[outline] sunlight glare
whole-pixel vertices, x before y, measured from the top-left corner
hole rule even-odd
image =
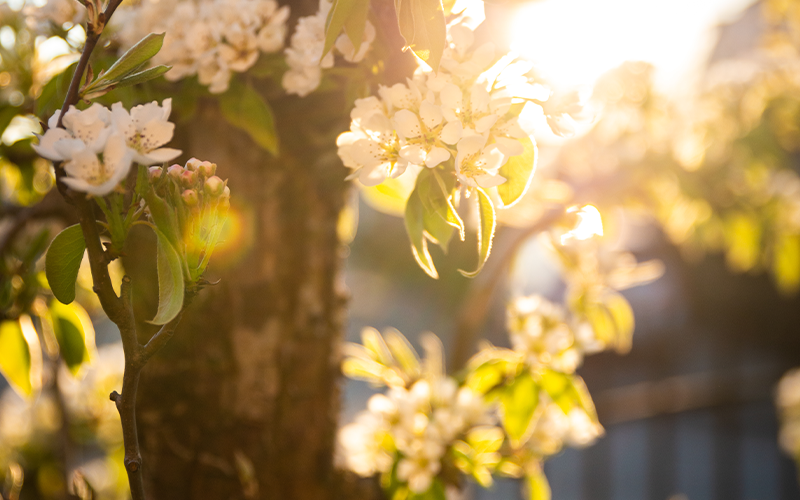
[[[587,205],[581,208],[575,207],[570,208],[566,213],[573,213],[578,217],[578,222],[574,228],[566,234],[562,235],[561,240],[562,244],[566,244],[570,239],[579,240],[586,240],[596,236],[603,236],[603,225],[601,215],[597,208],[592,205]]]
[[[641,1],[635,0],[544,0],[524,5],[516,16],[512,28],[512,49],[531,59],[543,76],[557,86],[593,85],[600,75],[628,60],[638,60],[653,63],[659,71],[662,85],[673,85],[703,61],[714,41],[712,27],[736,14],[753,0],[676,0],[669,2],[662,0]]]

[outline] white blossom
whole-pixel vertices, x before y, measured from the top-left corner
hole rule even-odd
[[[127,145],[133,152],[133,159],[140,164],[147,166],[166,162],[172,160],[181,154],[180,150],[161,147],[172,139],[175,125],[167,120],[171,111],[171,98],[166,98],[160,107],[156,101],[147,104],[134,106],[129,113],[120,103],[113,104],[111,110],[114,127],[124,135]]]
[[[123,49],[127,49],[147,34],[153,32],[166,32],[165,43],[153,62],[173,66],[164,76],[173,82],[196,74],[201,84],[208,86],[210,93],[221,93],[227,91],[232,73],[247,71],[255,64],[261,54],[277,53],[283,48],[289,11],[288,6],[280,7],[275,0],[182,0],[177,3],[153,0],[145,0],[133,6],[121,9],[114,19],[119,29]]]

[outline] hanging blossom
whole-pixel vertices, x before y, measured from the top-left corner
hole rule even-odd
[[[212,0],[171,2],[152,0],[144,0],[136,6],[123,10],[116,18],[123,49],[127,49],[151,32],[166,32],[162,49],[153,59],[153,63],[173,66],[164,76],[171,81],[176,81],[196,74],[200,83],[209,87],[210,93],[222,93],[228,89],[232,73],[245,72],[253,66],[261,53],[270,54],[279,52],[284,46],[289,6],[280,7],[275,0]]]
[[[97,103],[84,110],[79,110],[73,106],[64,114],[63,127],[58,127],[59,110],[49,119],[47,131],[39,137],[39,144],[33,146],[39,155],[50,160],[62,162],[67,176],[62,179],[69,188],[95,196],[104,196],[113,191],[126,177],[134,161],[143,165],[151,165],[171,160],[180,155],[181,150],[159,147],[172,139],[174,124],[167,121],[171,110],[171,99],[165,99],[161,107],[155,102],[136,106],[129,112],[122,107],[121,103],[114,103],[111,110]]]
[[[323,70],[334,66],[334,52],[343,56],[346,61],[356,63],[361,61],[367,54],[376,35],[376,30],[370,21],[366,22],[362,43],[357,51],[348,36],[343,33],[338,37],[332,50],[322,58],[322,54],[324,49],[326,20],[332,4],[326,0],[321,0],[318,11],[315,15],[302,17],[298,20],[295,30],[291,37],[290,44],[285,51],[286,59],[289,69],[283,76],[282,85],[288,94],[294,94],[303,97],[311,93],[320,85]]]
[[[498,78],[491,79],[487,73],[499,60],[493,43],[486,43],[475,47],[473,30],[462,23],[448,26],[448,42],[437,74],[422,67],[406,83],[379,87],[379,95],[357,100],[351,115],[351,128],[337,138],[338,152],[344,164],[355,171],[349,178],[356,178],[364,185],[373,186],[388,178],[395,178],[403,174],[409,166],[433,168],[442,165],[452,169],[462,185],[485,188],[496,186],[506,181],[498,172],[510,157],[524,153],[524,146],[519,140],[530,136],[519,124],[518,113],[509,113],[512,107],[512,93],[506,88],[494,88]],[[518,70],[518,65],[507,65],[509,69]]]
[[[481,396],[467,387],[459,386],[455,379],[442,373],[444,364],[440,342],[431,333],[421,339],[426,351],[423,369],[400,370],[403,376],[386,377],[386,369],[391,367],[390,372],[399,368],[377,332],[368,328],[362,335],[366,345],[382,345],[386,353],[383,358],[383,373],[369,380],[391,385],[386,393],[373,395],[368,402],[367,410],[359,414],[353,422],[343,427],[338,434],[337,461],[343,466],[364,477],[379,473],[389,473],[396,464],[397,479],[407,484],[410,491],[419,494],[429,490],[435,477],[440,473],[454,445],[470,431],[478,427],[494,426],[496,418],[491,407],[486,404]],[[359,363],[372,359],[364,348],[356,345],[351,352]],[[418,367],[419,363],[415,354],[403,357],[406,366]],[[399,342],[395,341],[389,344],[394,351]],[[368,335],[376,342],[367,342]]]

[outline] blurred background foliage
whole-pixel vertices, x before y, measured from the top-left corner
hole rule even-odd
[[[542,222],[571,206],[595,205],[603,217],[603,250],[591,267],[592,279],[615,291],[666,273],[658,282],[619,295],[632,304],[638,325],[631,354],[622,359],[609,352],[592,357],[580,371],[596,401],[599,418],[609,434],[592,450],[563,452],[546,467],[556,498],[664,498],[681,493],[691,498],[798,498],[792,464],[777,455],[777,418],[770,402],[779,374],[800,361],[797,333],[800,263],[800,3],[787,0],[767,0],[743,10],[739,20],[718,29],[719,41],[688,94],[677,97],[656,86],[654,65],[628,61],[578,90],[586,103],[574,138],[540,140],[538,169],[527,197],[501,215],[501,228],[486,270],[473,282],[455,272],[474,261],[474,250],[454,244],[446,260],[434,249],[441,279],[433,282],[413,262],[401,219],[394,217],[412,187],[392,182],[354,194],[339,227],[349,256],[346,280],[352,292],[349,330],[352,341],[363,326],[393,326],[410,335],[430,329],[442,337],[452,370],[464,364],[481,338],[506,346],[505,302],[508,297],[537,293],[558,301],[568,286],[587,278],[574,273],[585,268],[535,236]],[[58,229],[76,222],[55,191],[51,165],[35,155],[29,145],[42,129],[38,120],[60,107],[83,34],[78,5],[66,0],[46,4],[61,17],[21,3],[0,3],[0,318],[0,369],[10,383],[0,399],[0,493],[7,499],[61,498],[66,490],[82,498],[126,498],[118,419],[107,393],[120,385],[122,362],[115,331],[102,316],[83,266],[76,303],[56,307],[43,275],[42,255]],[[365,384],[348,383],[343,421],[350,420],[373,392]],[[209,97],[190,80],[174,98],[181,119],[189,119],[198,96]],[[170,84],[155,82],[113,96],[127,104],[159,97]],[[487,14],[507,19],[524,6],[490,5]],[[500,482],[491,493],[468,493],[509,499],[517,491]],[[365,82],[385,70],[375,66],[350,93],[359,96]],[[636,260],[660,259],[664,265],[635,266]],[[9,361],[13,354],[29,363],[23,369]],[[533,125],[544,124],[544,116],[528,116]],[[111,59],[116,49],[113,42],[102,56]],[[489,22],[482,36],[493,37]]]

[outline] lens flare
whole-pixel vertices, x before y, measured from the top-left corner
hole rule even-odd
[[[587,240],[595,236],[603,236],[603,225],[601,215],[597,208],[592,205],[587,205],[581,208],[575,207],[570,208],[566,213],[574,213],[578,219],[576,226],[572,230],[561,236],[561,243],[565,244],[570,240]]]

